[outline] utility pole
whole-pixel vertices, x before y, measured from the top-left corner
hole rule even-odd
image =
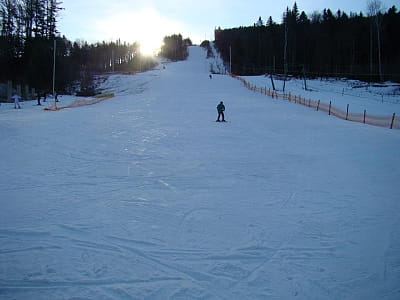
[[[53,79],[52,88],[52,92],[54,99],[54,104],[56,108],[56,104],[55,87],[55,83],[56,65],[56,39],[54,39],[53,46]]]

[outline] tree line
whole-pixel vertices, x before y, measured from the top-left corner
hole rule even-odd
[[[174,35],[164,37],[163,44],[160,54],[164,57],[169,59],[173,61],[181,60],[185,60],[188,56],[188,46],[191,46],[192,44],[191,40],[189,38],[183,39],[181,34],[172,34]]]
[[[397,35],[400,27],[400,14],[395,6],[382,13],[380,0],[371,0],[368,4],[368,15],[364,16],[361,12],[347,14],[339,10],[335,14],[329,9],[324,9],[321,13],[315,12],[308,16],[304,11],[300,12],[295,1],[292,9],[287,8],[283,15],[282,24],[277,24],[270,16],[265,24],[261,17],[254,26],[215,30],[215,43],[225,62],[231,62],[232,73],[248,75],[271,73],[278,73],[286,75],[306,76],[328,76],[354,78],[366,81],[380,81],[387,80],[400,81],[400,40]]]
[[[57,30],[57,22],[62,6],[62,2],[55,0],[0,0],[0,83],[9,80],[22,84],[27,84],[41,92],[52,92],[53,65],[55,53],[56,77],[56,90],[63,93],[75,87],[83,94],[90,94],[94,92],[93,76],[100,73],[116,71],[123,72],[143,71],[154,67],[156,61],[152,58],[141,55],[139,43],[128,43],[119,41],[91,43],[84,41],[71,42]],[[164,45],[161,53],[173,60],[185,59],[187,55],[187,46],[191,43],[189,39],[182,39],[182,35],[174,35],[164,39]]]

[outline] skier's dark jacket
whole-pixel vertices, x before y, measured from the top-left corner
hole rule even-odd
[[[218,112],[222,112],[226,109],[225,108],[224,104],[220,103],[219,105],[218,103],[217,110]]]

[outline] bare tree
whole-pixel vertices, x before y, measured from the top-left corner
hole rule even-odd
[[[382,67],[381,62],[381,41],[380,36],[381,26],[382,16],[381,12],[383,8],[382,7],[382,2],[379,0],[369,0],[367,4],[367,12],[369,16],[373,22],[376,28],[377,34],[377,39],[378,57],[378,61],[379,75],[380,81],[383,81]],[[371,60],[371,66],[372,64],[372,54],[370,58]],[[371,40],[372,38],[372,33],[371,35]]]

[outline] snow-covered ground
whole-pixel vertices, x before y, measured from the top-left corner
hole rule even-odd
[[[113,92],[117,96],[100,104],[51,112],[24,101],[22,110],[14,110],[10,104],[0,105],[0,299],[314,299],[400,299],[400,263],[400,131],[344,121],[304,107],[249,91],[238,80],[218,74],[209,79],[209,62],[203,49],[192,46],[188,61],[172,63],[149,72],[133,75],[112,75],[104,84],[105,92]],[[216,123],[216,106],[220,100],[225,101],[227,123]],[[329,91],[312,92],[322,99],[330,97]],[[65,96],[60,104],[73,99]]]
[[[400,115],[400,84],[391,82],[383,84],[369,84],[354,80],[320,79],[307,79],[305,84],[303,79],[291,77],[286,83],[285,88],[286,93],[317,101],[319,100],[328,104],[331,100],[332,105],[345,112],[348,103],[350,113],[362,113],[365,109],[368,114],[379,115],[387,115],[389,116],[393,114]],[[245,80],[252,84],[273,91],[273,86],[270,76],[242,76]],[[282,94],[284,84],[283,80],[276,76],[274,80],[275,88]],[[305,89],[306,84],[307,90]]]

